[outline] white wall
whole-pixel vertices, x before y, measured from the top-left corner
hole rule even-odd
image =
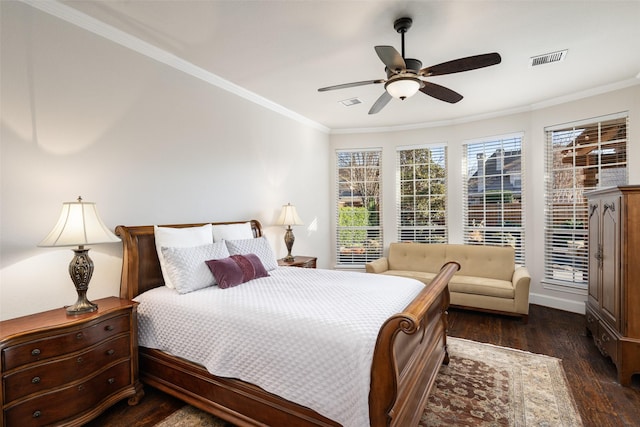
[[[20,3],[2,2],[1,96],[2,100],[0,139],[1,151],[0,319],[8,319],[74,303],[76,293],[67,271],[73,252],[68,248],[40,248],[36,247],[54,225],[64,201],[73,201],[81,194],[86,201],[96,202],[103,221],[112,229],[118,224],[133,225],[259,219],[278,256],[285,256],[282,227],[272,226],[283,204],[293,203],[307,226],[297,227],[294,254],[319,256],[319,267],[329,267],[329,137],[325,132],[272,111]],[[88,293],[90,300],[118,294],[122,251],[120,244],[95,245],[90,252],[96,268]]]
[[[396,208],[396,147],[446,142],[448,147],[448,211],[449,239],[450,243],[462,243],[463,206],[462,191],[462,146],[466,140],[524,131],[526,219],[526,263],[532,277],[530,302],[580,313],[584,312],[585,292],[572,293],[555,290],[541,283],[544,266],[544,187],[545,183],[544,164],[545,127],[624,111],[628,111],[630,117],[628,161],[629,168],[629,183],[640,183],[640,121],[640,85],[635,85],[627,88],[556,105],[496,118],[429,128],[375,133],[359,133],[335,134],[331,136],[331,152],[332,176],[335,176],[335,150],[378,147],[383,149],[382,167],[383,223],[385,246],[397,239]],[[332,208],[334,212],[336,196],[334,192],[331,198]],[[332,228],[336,219],[332,216]],[[331,260],[335,264],[335,254]]]

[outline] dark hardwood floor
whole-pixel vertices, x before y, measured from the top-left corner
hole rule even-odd
[[[561,358],[567,378],[585,426],[604,427],[640,426],[640,374],[634,377],[632,387],[621,387],[616,380],[617,376],[615,367],[609,359],[603,357],[596,348],[591,338],[586,336],[584,316],[539,306],[531,305],[529,321],[526,325],[516,318],[451,309],[449,317],[449,335]],[[115,427],[147,427],[152,426],[182,406],[182,402],[147,386],[144,399],[137,406],[129,407],[126,400],[118,403],[88,425],[92,427],[104,426]]]

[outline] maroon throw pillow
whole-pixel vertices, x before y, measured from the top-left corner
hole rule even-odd
[[[257,255],[253,254],[247,254],[243,255],[235,255],[225,258],[205,261],[214,276],[219,287],[223,289],[239,285],[253,279],[263,277],[267,277],[268,273]]]

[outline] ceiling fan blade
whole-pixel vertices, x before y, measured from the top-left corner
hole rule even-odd
[[[389,70],[397,73],[402,71],[406,69],[405,61],[398,51],[394,47],[390,46],[375,46],[375,50],[379,57]]]
[[[318,91],[320,92],[332,90],[341,89],[359,86],[371,84],[377,84],[386,82],[387,81],[383,79],[380,79],[376,80],[372,80],[356,82],[336,85],[322,88],[319,88]]]
[[[373,105],[369,111],[368,114],[375,114],[382,110],[386,105],[392,98],[392,96],[385,90],[383,93],[377,100]]]
[[[449,74],[473,70],[498,64],[501,62],[501,57],[497,52],[472,56],[458,59],[446,62],[421,69],[419,74],[423,76],[433,76]]]
[[[440,100],[450,103],[456,103],[463,99],[463,96],[456,92],[443,86],[438,85],[430,82],[423,81],[424,86],[419,90],[425,94]]]

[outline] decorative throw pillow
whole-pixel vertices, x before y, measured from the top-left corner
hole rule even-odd
[[[166,265],[161,247],[191,247],[209,244],[213,243],[211,223],[206,225],[197,227],[178,228],[170,227],[161,227],[154,224],[154,231],[156,248],[165,284],[170,288],[175,288],[171,282],[168,274],[166,270]]]
[[[227,247],[231,255],[236,255],[253,254],[257,255],[267,271],[270,271],[278,267],[277,260],[271,247],[266,237],[263,236],[258,238],[245,239],[241,240],[226,241]]]
[[[206,264],[215,278],[220,288],[224,289],[235,286],[260,277],[267,277],[268,273],[258,257],[254,254],[248,254],[244,255],[232,255],[227,258],[206,261]]]
[[[225,240],[237,240],[254,238],[253,230],[252,230],[250,221],[245,223],[233,224],[216,224],[212,226],[213,236],[213,242],[219,242]]]
[[[192,247],[162,247],[161,249],[165,260],[167,272],[170,279],[176,290],[181,294],[192,292],[216,284],[215,279],[206,264],[206,260],[225,258],[230,255],[224,242],[220,242],[207,245]]]

